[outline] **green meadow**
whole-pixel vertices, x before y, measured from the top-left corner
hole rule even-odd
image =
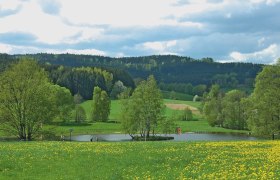
[[[91,105],[92,101],[89,100],[84,102],[81,104],[86,111],[88,121],[84,123],[80,124],[75,123],[71,121],[72,122],[66,123],[61,123],[55,122],[50,125],[45,125],[44,129],[54,133],[58,136],[63,135],[69,136],[69,130],[73,129],[73,135],[84,134],[102,134],[119,133],[123,133],[121,128],[120,119],[120,115],[121,105],[120,100],[111,100],[111,111],[108,122],[90,122]],[[176,125],[182,129],[182,132],[232,132],[245,133],[248,131],[226,129],[218,127],[211,127],[208,123],[199,112],[200,111],[195,111],[193,115],[194,117],[194,121],[175,121]],[[179,100],[174,100],[164,99],[165,104],[187,105],[191,107],[198,108],[202,105],[200,102],[185,101]],[[177,110],[166,107],[164,113],[167,118],[171,118],[174,116],[179,116],[182,112],[182,110]]]
[[[113,142],[115,143],[96,142],[1,142],[0,151],[0,179],[6,180],[23,179],[74,179],[149,179],[236,179],[278,179],[280,176],[280,157],[279,153],[280,149],[280,141],[241,141],[237,142],[233,142]]]
[[[90,122],[91,105],[92,101],[89,100],[84,102],[81,104],[85,110],[87,115],[88,120],[86,122],[79,124],[75,123],[72,119],[69,123],[54,122],[50,124],[43,127],[44,131],[46,131],[54,136],[60,137],[60,135],[69,136],[69,130],[73,129],[72,135],[85,134],[104,134],[119,133],[123,133],[121,128],[120,119],[120,113],[121,105],[120,100],[111,100],[111,111],[108,122]],[[248,131],[240,130],[234,130],[217,127],[211,127],[208,123],[198,111],[193,112],[194,121],[175,121],[176,125],[182,129],[182,132],[223,132],[228,133],[232,132],[245,133]],[[177,100],[164,99],[164,103],[167,104],[185,105],[196,108],[200,108],[201,104],[200,102]],[[166,107],[164,113],[167,118],[171,118],[175,116],[179,116],[182,112],[182,110],[177,110]],[[0,137],[10,136],[0,131]]]

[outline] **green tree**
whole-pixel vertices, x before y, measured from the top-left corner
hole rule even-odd
[[[94,88],[93,98],[92,111],[92,120],[95,121],[107,121],[109,116],[110,110],[110,100],[106,92],[107,91],[102,91],[102,89],[97,86],[97,87]]]
[[[193,88],[193,91],[194,95],[202,96],[205,91],[206,91],[207,87],[206,85],[200,84],[202,85],[198,85]]]
[[[204,95],[204,100],[203,113],[209,124],[212,126],[218,125],[219,126],[223,126],[223,120],[224,120],[222,112],[222,100],[223,94],[222,94],[218,85],[213,85],[209,93]]]
[[[76,94],[75,94],[73,99],[75,104],[79,104],[83,102],[84,101],[82,96],[78,93]]]
[[[138,133],[145,138],[150,136],[150,133],[155,131],[158,126],[164,120],[163,114],[164,106],[160,91],[157,87],[156,81],[153,76],[149,76],[148,81],[142,81],[135,90],[132,95],[132,96],[127,99],[122,100],[122,109],[121,113],[122,125],[124,132],[130,134],[133,138],[136,133]]]
[[[222,105],[223,109],[222,112],[224,116],[224,121],[223,126],[227,128],[234,129],[246,129],[247,127],[246,119],[245,118],[244,114],[245,110],[243,105],[242,103],[242,99],[246,97],[245,93],[241,91],[237,90],[233,90],[226,93],[225,96],[222,101]]]
[[[117,81],[114,85],[110,94],[110,97],[113,99],[117,99],[119,95],[127,89],[126,85],[125,87],[122,81]]]
[[[160,126],[162,133],[166,134],[170,134],[174,132],[176,126],[177,126],[176,122],[177,118],[176,120],[176,115],[174,116],[172,116],[168,118],[164,118],[162,122],[161,120]]]
[[[280,127],[280,69],[280,65],[276,65],[272,66],[268,66],[264,67],[263,71],[256,77],[256,83],[254,91],[247,101],[245,101],[247,104],[246,115],[247,113],[248,123],[249,129],[255,133],[261,135],[270,135],[273,133],[279,133]]]
[[[2,129],[6,131],[11,134],[16,135],[19,139],[30,140],[36,135],[37,135],[42,128],[43,123],[51,120],[55,117],[56,113],[56,100],[55,91],[54,91],[46,73],[43,69],[39,67],[36,61],[24,59],[26,60],[21,60],[18,64],[14,64],[1,75],[0,80],[0,120]]]
[[[67,88],[58,86],[59,85],[53,85],[52,88],[55,94],[56,110],[57,112],[56,119],[64,122],[69,121],[71,117],[71,113],[74,108],[74,105],[73,98],[70,92]]]
[[[110,105],[111,103],[109,98],[106,92],[107,91],[102,91],[101,94],[101,109],[100,107],[101,115],[101,120],[104,121],[108,121],[110,112]]]
[[[182,113],[182,117],[181,120],[186,121],[192,121],[193,119],[193,114],[190,108],[186,107],[183,111]]]
[[[81,123],[86,121],[87,119],[86,113],[84,109],[81,105],[76,105],[75,110],[75,122],[77,123]]]

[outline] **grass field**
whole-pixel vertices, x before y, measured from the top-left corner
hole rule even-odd
[[[176,99],[188,101],[192,101],[193,99],[193,95],[191,95],[183,93],[176,92],[166,91],[161,91],[163,98],[166,99],[174,98]]]
[[[199,121],[176,121],[176,124],[181,127],[183,132],[237,132],[246,132],[248,131],[226,129],[218,127],[213,127],[209,126],[208,122],[204,119],[203,118],[201,114],[194,114],[194,118],[198,120]],[[97,131],[98,133],[102,133],[101,129],[105,129],[103,133],[109,133],[112,129],[112,133],[119,132],[121,132],[120,125],[121,124],[107,123],[93,123],[87,130],[88,132],[94,132]],[[120,121],[119,116],[120,111],[121,107],[120,102],[119,100],[113,100],[111,103],[111,112],[109,118],[112,121]],[[201,102],[185,101],[180,100],[176,100],[164,99],[164,103],[179,104],[184,104],[198,108],[201,106]],[[173,110],[175,109],[166,108],[165,111],[165,115],[168,119],[169,118],[175,115],[179,115],[181,112],[180,110]],[[87,116],[90,117],[91,101],[87,101],[82,104],[82,105],[85,109],[87,113]],[[67,126],[67,133],[69,128]],[[91,131],[90,130],[90,128],[93,130]],[[79,128],[77,129],[81,129],[83,128]],[[79,130],[76,132],[80,132]]]
[[[111,103],[111,112],[109,118],[109,123],[97,122],[96,123],[88,122],[83,124],[67,123],[55,123],[52,125],[45,125],[44,127],[49,130],[55,133],[57,136],[64,135],[69,136],[69,129],[73,129],[73,135],[84,134],[103,134],[118,133],[122,133],[121,127],[121,123],[112,123],[115,122],[120,122],[120,116],[119,118],[121,106],[119,100],[113,100]],[[194,114],[194,118],[198,121],[176,121],[177,126],[181,127],[182,132],[237,132],[239,133],[246,132],[248,131],[234,130],[226,129],[217,127],[213,127],[209,126],[208,122],[204,119],[201,114]],[[172,100],[164,99],[164,103],[180,104],[184,104],[198,108],[200,107],[200,102],[184,101],[176,100]],[[182,111],[166,108],[165,111],[165,116],[168,118],[179,115]],[[91,105],[92,101],[86,101],[80,105],[82,105],[86,111],[88,119],[90,117]]]
[[[278,179],[280,176],[280,141],[266,141],[244,142],[239,142],[130,142],[114,143],[90,142],[86,143],[70,142],[0,142],[0,179],[88,179],[192,179]]]
[[[109,123],[98,122],[92,123],[91,121],[82,124],[70,123],[53,123],[53,125],[45,125],[43,128],[48,129],[54,133],[59,136],[62,134],[68,136],[69,134],[69,129],[74,129],[73,134],[103,134],[118,133],[122,133],[121,127],[121,123],[112,123],[115,122],[120,122],[120,112],[121,106],[119,100],[113,100],[111,103],[111,112],[109,118]],[[213,127],[209,126],[208,122],[203,118],[201,114],[194,114],[194,118],[198,121],[176,121],[177,126],[181,127],[182,132],[239,132],[237,133],[248,132],[246,131],[234,130],[217,127]],[[185,104],[197,108],[200,106],[200,102],[185,101],[175,100],[171,100],[165,99],[163,103],[180,104]],[[166,108],[165,111],[165,116],[168,118],[179,115],[181,110],[177,110]],[[90,117],[91,105],[91,101],[86,101],[81,105],[85,108],[88,118]]]
[[[43,129],[50,131],[58,136],[62,135],[69,136],[69,130],[73,128],[73,134],[103,134],[118,133],[122,133],[121,127],[121,123],[111,123],[114,122],[120,122],[120,117],[119,117],[121,106],[119,100],[113,100],[111,103],[111,112],[109,117],[110,123],[96,122],[97,123],[87,122],[82,124],[70,123],[54,123],[51,125],[45,125]],[[198,121],[176,121],[177,126],[181,127],[182,132],[238,132],[238,133],[246,132],[248,131],[234,130],[226,129],[218,127],[213,127],[209,126],[208,122],[203,118],[201,114],[194,114],[193,116]],[[165,99],[163,103],[176,104],[185,104],[199,109],[201,103],[199,102],[186,101]],[[176,110],[167,108],[165,110],[165,116],[168,118],[175,116],[178,116],[181,112],[180,110]],[[91,101],[86,101],[80,105],[82,105],[86,111],[89,120],[91,109]],[[0,137],[7,136],[0,131]]]
[[[111,109],[110,113],[109,120],[115,121],[119,121],[120,117],[119,114],[120,116],[121,105],[120,100],[112,100],[111,103]],[[174,100],[164,99],[164,103],[182,104],[184,104],[189,105],[194,107],[199,108],[201,103],[199,102],[186,101],[178,100]],[[85,110],[88,118],[90,118],[90,114],[91,110],[92,102],[93,101],[89,100],[87,101],[86,101],[81,104],[82,106]],[[180,111],[173,110],[169,108],[166,108],[165,112],[165,116],[170,117],[174,112],[178,112]]]

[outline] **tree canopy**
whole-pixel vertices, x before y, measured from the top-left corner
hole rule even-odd
[[[49,80],[47,75],[45,71],[41,68],[38,65],[35,61],[29,60],[21,60],[18,64],[14,64],[1,75],[0,80],[0,116],[1,128],[9,133],[17,136],[18,138],[26,140],[31,140],[33,136],[37,134],[42,127],[42,124],[51,120],[56,116],[56,92]]]
[[[280,129],[280,65],[274,65],[272,66],[266,66],[260,74],[256,77],[256,83],[254,91],[250,97],[247,101],[247,113],[249,128],[255,133],[261,135],[270,135],[273,133],[279,133]]]
[[[125,132],[133,136],[138,133],[142,136],[140,137],[148,138],[153,131],[159,126],[164,118],[163,116],[164,106],[160,91],[157,87],[156,81],[153,76],[149,76],[149,77],[146,81],[142,81],[134,91],[131,97],[122,100],[122,113],[121,111],[122,126]]]
[[[208,121],[211,126],[216,126],[214,125],[223,126],[223,122],[222,107],[222,101],[223,95],[221,91],[220,92],[220,87],[217,85],[213,85],[209,93],[205,95],[203,111],[205,117]]]
[[[106,92],[107,91],[102,90],[101,88],[97,86],[98,87],[94,87],[93,99],[92,106],[92,121],[108,121],[109,116],[110,112],[110,103],[111,103],[109,98]]]

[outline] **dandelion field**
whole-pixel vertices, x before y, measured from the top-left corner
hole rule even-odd
[[[118,142],[114,143],[98,142],[0,142],[0,179],[150,179],[255,179],[276,179],[280,177],[280,141],[249,141],[230,142]]]

